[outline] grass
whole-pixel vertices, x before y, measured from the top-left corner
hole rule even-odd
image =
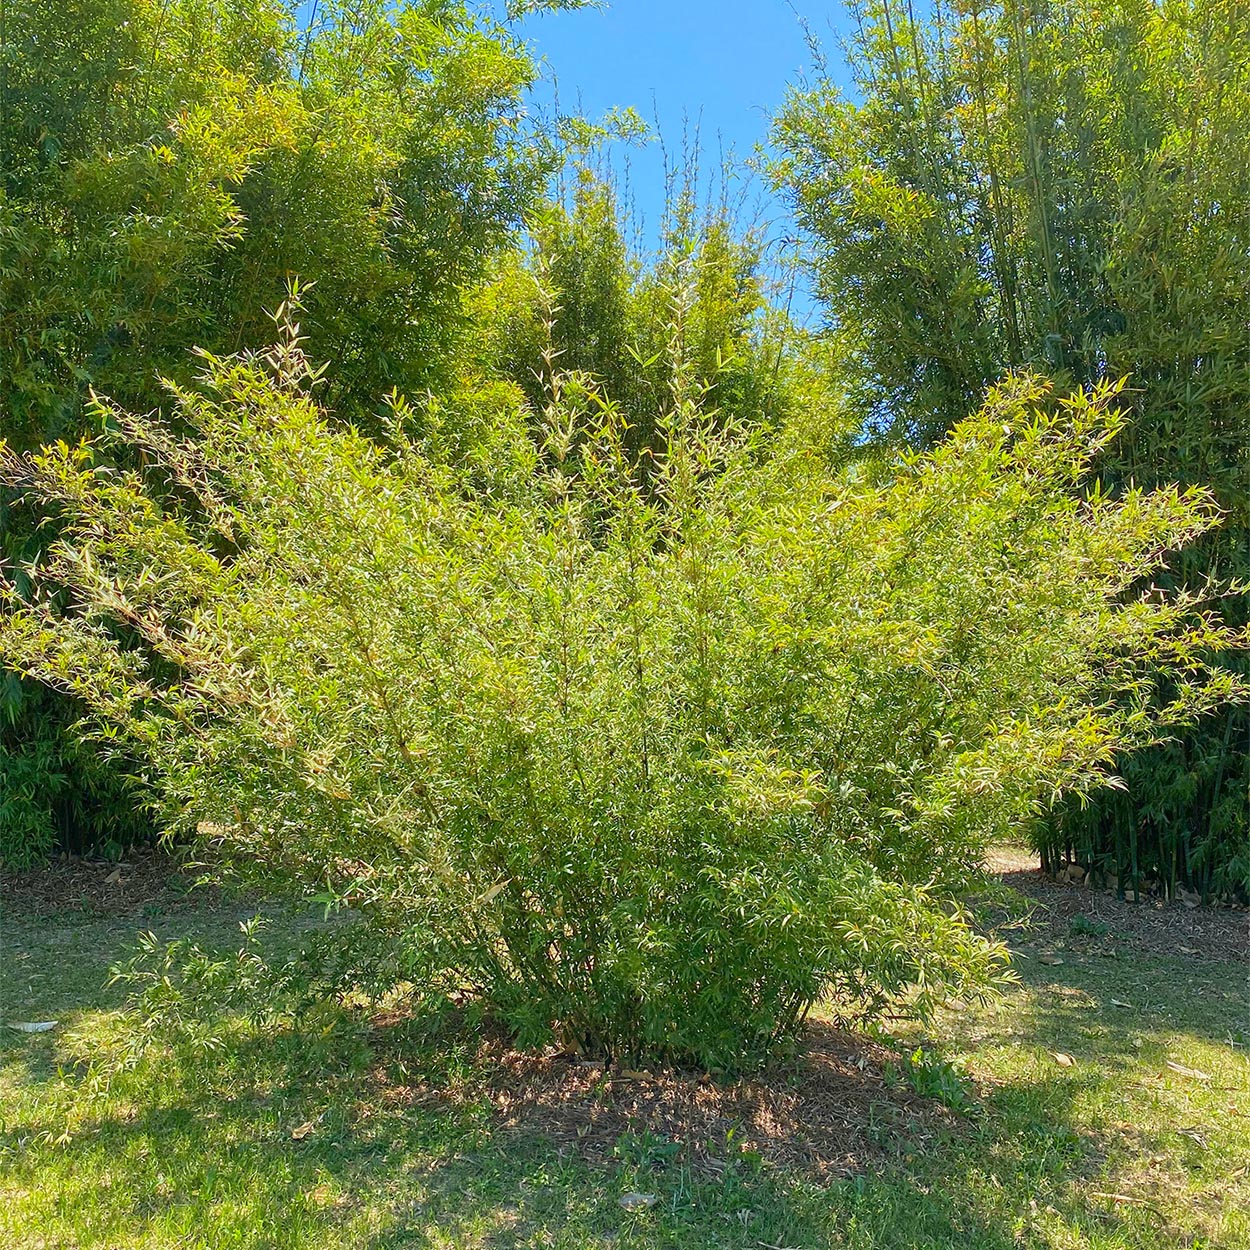
[[[217,905],[138,917],[6,914],[0,929],[0,1020],[58,1019],[56,1032],[31,1036],[0,1028],[0,1246],[47,1250],[209,1248],[578,1247],[608,1249],[949,1247],[953,1250],[1250,1248],[1250,1027],[1245,966],[1136,952],[1119,943],[1116,958],[1077,941],[1055,965],[1022,948],[1020,985],[991,1007],[951,1009],[925,1031],[903,1035],[892,1077],[959,1109],[955,1127],[922,1138],[865,1123],[881,1150],[871,1172],[825,1185],[744,1157],[713,1177],[631,1140],[606,1164],[500,1131],[485,1105],[427,1106],[382,1098],[375,1079],[380,1041],[346,1016],[331,1018],[319,1034],[264,1038],[241,1026],[227,1032],[219,1054],[194,1064],[160,1053],[92,1099],[83,1064],[117,1042],[120,990],[103,986],[109,964],[130,954],[137,927],[222,945],[237,939],[238,912]],[[630,1191],[657,1195],[654,1208],[626,1213],[617,1200]]]

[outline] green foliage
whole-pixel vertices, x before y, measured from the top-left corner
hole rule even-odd
[[[930,457],[901,459],[887,485],[842,481],[801,426],[761,432],[701,411],[679,319],[695,298],[689,286],[672,291],[672,405],[662,416],[663,454],[633,455],[623,413],[583,378],[555,378],[536,436],[519,426],[496,491],[481,492],[481,444],[464,460],[407,438],[408,407],[396,400],[388,446],[332,425],[300,387],[312,376],[286,309],[282,342],[262,357],[208,358],[201,389],[177,388],[175,422],[104,409],[142,465],[110,468],[91,444],[3,457],[3,478],[63,516],[64,531],[33,570],[34,601],[11,595],[0,633],[3,662],[82,699],[103,735],[148,759],[171,820],[270,888],[284,884],[356,908],[377,958],[421,997],[476,994],[529,1043],[552,1035],[622,1059],[658,1056],[736,1069],[769,1055],[822,996],[853,1020],[904,1000],[918,1012],[952,992],[978,994],[1001,968],[1002,949],[973,935],[957,902],[990,839],[1061,798],[1097,787],[1116,749],[1153,736],[1160,669],[1168,675],[1168,717],[1185,720],[1238,690],[1234,678],[1205,660],[1239,643],[1192,594],[1125,596],[1170,550],[1203,534],[1215,517],[1200,489],[1077,496],[1092,459],[1120,429],[1111,386],[1061,401],[1027,378],[998,391]]]
[[[260,946],[263,921],[259,915],[239,924],[243,942],[233,951],[208,950],[188,937],[162,944],[151,931],[139,935],[136,954],[112,968],[110,984],[123,984],[131,991],[132,1009],[124,1048],[98,1073],[106,1081],[137,1064],[148,1051],[162,1044],[172,1046],[194,1061],[224,1049],[233,1016],[243,1016],[254,1025],[274,1026],[282,1016],[274,1001],[281,1001],[271,967]]]
[[[519,98],[533,71],[525,52],[502,31],[480,26],[463,6],[439,2],[322,4],[302,33],[288,5],[265,0],[228,8],[198,0],[91,0],[70,7],[6,0],[3,83],[0,87],[0,300],[1,410],[9,438],[37,442],[76,420],[90,384],[137,404],[159,401],[157,376],[188,377],[191,345],[227,352],[264,344],[268,325],[262,309],[275,306],[293,273],[315,286],[307,299],[305,329],[320,356],[336,363],[327,380],[328,401],[346,418],[367,418],[392,387],[418,388],[445,369],[463,328],[459,299],[546,181],[547,156],[523,123]]]
[[[1105,937],[1109,932],[1108,926],[1083,914],[1078,914],[1072,918],[1070,925],[1070,931],[1074,936]]]
[[[1076,0],[1040,7],[979,4],[923,25],[893,0],[877,0],[863,9],[851,60],[862,102],[851,102],[826,81],[791,96],[774,135],[783,153],[772,170],[819,247],[814,273],[859,386],[863,420],[922,442],[941,437],[1006,365],[1067,372],[1083,382],[1131,373],[1144,392],[1134,405],[1143,415],[1119,450],[1131,460],[1151,427],[1179,397],[1154,389],[1158,372],[1190,380],[1184,425],[1210,462],[1188,467],[1197,477],[1219,481],[1239,460],[1241,427],[1220,420],[1218,431],[1202,429],[1229,396],[1203,391],[1246,386],[1244,265],[1250,87],[1244,4],[1236,0],[1201,0],[1166,6],[1130,3],[1107,10]],[[1168,467],[1193,459],[1189,448],[1176,448]]]
[[[150,841],[152,830],[136,760],[121,755],[107,764],[71,731],[82,710],[72,700],[6,671],[0,675],[0,865],[26,868],[57,848],[78,852],[89,850],[117,857],[130,845]],[[49,527],[38,525],[38,512],[5,504],[12,492],[0,489],[0,556],[7,555],[15,596],[33,593],[23,567],[37,557]]]
[[[339,417],[376,429],[384,395],[396,387],[416,392],[454,374],[467,332],[463,298],[546,184],[552,153],[524,120],[520,98],[534,70],[514,37],[445,0],[330,0],[315,5],[302,28],[289,0],[73,0],[0,0],[0,436],[19,448],[82,435],[93,420],[86,407],[93,386],[142,411],[165,403],[160,377],[188,381],[194,374],[193,344],[226,353],[265,345],[271,326],[263,310],[277,306],[293,274],[305,280],[304,330],[321,358],[335,362],[324,378],[323,399]],[[24,856],[49,843],[49,806],[58,787],[100,827],[134,796],[121,781],[97,794],[103,771],[63,734],[75,710],[29,690],[13,748],[6,743],[5,790],[0,796],[0,857]],[[51,533],[43,516],[14,514],[0,498],[0,555],[17,566]]]
[[[134,759],[121,758],[110,766],[70,733],[70,720],[75,717],[73,704],[31,684],[18,682],[12,674],[6,674],[0,699],[0,844],[0,864],[20,868],[32,865],[57,846],[76,851],[91,848],[98,854],[120,858],[127,847],[150,839],[150,824],[143,806],[145,797],[141,782],[133,775]]]
[[[600,7],[603,0],[508,0],[506,11],[508,19],[512,21],[537,13],[542,13]]]
[[[981,3],[935,11],[926,25],[895,0],[870,0],[851,53],[859,99],[850,100],[826,81],[792,95],[775,131],[782,153],[773,171],[817,245],[814,268],[853,407],[867,428],[889,439],[929,445],[963,417],[971,398],[1005,370],[1029,366],[1081,386],[1128,375],[1131,428],[1096,465],[1108,491],[1177,481],[1210,486],[1228,515],[1222,528],[1160,571],[1161,584],[1202,587],[1209,579],[1250,575],[1250,270],[1250,20],[1244,0],[1181,0],[1177,3]],[[1171,885],[1184,880],[1208,893],[1250,887],[1250,720],[1233,707],[1197,730],[1121,762],[1127,790],[1067,809],[1037,831],[1048,864],[1068,854],[1114,867],[1135,883],[1149,871]],[[1245,596],[1232,595],[1224,607],[1234,621],[1247,620]]]
[[[613,1156],[629,1166],[644,1171],[662,1170],[672,1164],[680,1154],[681,1143],[653,1133],[645,1128],[641,1134],[629,1133],[623,1134],[613,1148]]]
[[[5,745],[0,757],[0,860],[7,864],[25,867],[47,854],[56,842],[54,799],[65,781],[55,741],[40,738],[32,742]]]
[[[885,1073],[886,1079],[896,1081],[905,1080],[920,1096],[933,1099],[956,1111],[966,1111],[971,1102],[969,1083],[966,1075],[949,1062],[919,1046],[899,1063],[888,1062]]]
[[[631,454],[662,449],[662,414],[673,402],[670,362],[671,293],[678,284],[691,290],[690,305],[683,312],[683,346],[706,409],[719,411],[727,420],[770,425],[813,396],[811,386],[800,385],[805,338],[782,314],[768,307],[759,240],[748,231],[737,231],[728,208],[696,212],[691,189],[675,197],[657,255],[643,258],[630,246],[613,188],[586,169],[580,169],[569,207],[554,203],[531,221],[529,252],[506,255],[496,279],[479,294],[478,319],[484,331],[480,367],[520,385],[533,411],[542,411],[554,372],[584,376],[616,402],[631,422],[626,444]]]

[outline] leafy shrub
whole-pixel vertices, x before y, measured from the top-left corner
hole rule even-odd
[[[133,774],[134,759],[119,759],[113,767],[102,762],[70,731],[74,718],[72,703],[6,673],[0,683],[0,865],[12,868],[27,868],[58,847],[79,853],[89,847],[99,854],[119,857],[128,846],[151,840],[154,834]]]
[[[987,844],[1066,792],[1088,792],[1117,747],[1151,737],[1156,671],[1167,669],[1172,719],[1198,714],[1235,687],[1203,659],[1237,643],[1192,595],[1124,597],[1166,554],[1215,523],[1211,500],[1200,490],[1076,496],[1090,458],[1119,430],[1112,386],[1060,400],[1029,379],[1010,381],[928,458],[903,459],[885,486],[840,479],[805,434],[754,432],[701,411],[681,354],[681,291],[675,296],[674,405],[656,419],[665,436],[645,475],[625,451],[629,418],[579,377],[557,379],[534,439],[516,422],[504,473],[483,475],[481,452],[439,454],[408,439],[406,405],[396,401],[388,447],[329,423],[306,392],[312,375],[292,327],[265,357],[207,358],[202,390],[177,389],[175,424],[110,408],[107,416],[148,467],[118,469],[90,444],[3,457],[3,477],[54,508],[65,529],[33,575],[43,597],[11,602],[0,626],[0,654],[9,665],[72,692],[91,709],[96,732],[148,757],[170,820],[268,887],[293,887],[358,909],[367,939],[393,978],[428,996],[476,994],[529,1043],[555,1035],[625,1061],[654,1056],[733,1068],[767,1057],[822,996],[846,1019],[984,990],[1004,964],[1004,951],[971,932],[956,901]]]
[[[56,843],[56,827],[53,799],[65,781],[58,768],[60,762],[54,744],[43,737],[31,742],[0,746],[0,863],[10,866],[24,867],[47,854]]]
[[[681,1143],[660,1135],[653,1134],[648,1128],[640,1134],[629,1132],[621,1135],[613,1148],[612,1155],[626,1164],[640,1170],[662,1170],[672,1164],[681,1152]]]
[[[1070,933],[1075,936],[1102,937],[1107,936],[1109,929],[1107,925],[1084,914],[1078,914],[1070,921]]]

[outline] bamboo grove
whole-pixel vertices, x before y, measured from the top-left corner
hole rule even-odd
[[[872,0],[860,8],[849,52],[857,91],[842,95],[825,78],[792,93],[774,134],[781,151],[772,170],[816,244],[813,265],[858,417],[879,442],[927,445],[942,437],[989,381],[1010,369],[1033,369],[1076,384],[1127,376],[1133,420],[1127,434],[1099,461],[1099,482],[1107,492],[1171,481],[1212,485],[1227,516],[1218,532],[1169,562],[1157,585],[1204,588],[1234,620],[1247,620],[1245,592],[1235,582],[1250,573],[1250,7],[1242,0],[1128,0],[1103,5],[1079,0],[940,3],[924,13],[899,0]],[[1198,727],[1118,762],[1124,783],[1087,807],[1061,803],[1040,825],[1036,836],[1048,866],[1071,856],[1138,892],[1144,878],[1210,895],[1244,889],[1250,876],[1250,719],[1233,705]]]

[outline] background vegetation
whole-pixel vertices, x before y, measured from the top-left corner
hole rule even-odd
[[[1170,482],[1209,484],[1227,515],[1219,531],[1170,561],[1158,584],[1198,586],[1250,572],[1250,14],[1243,0],[1195,0],[1183,3],[982,3],[920,12],[895,0],[872,0],[857,8],[858,30],[849,50],[857,97],[842,96],[826,79],[793,94],[777,124],[774,175],[812,238],[815,287],[827,305],[849,395],[866,431],[882,442],[928,445],[943,437],[1003,369],[1029,367],[1077,385],[1128,376],[1131,427],[1097,464],[1106,490]],[[1250,722],[1244,707],[1231,706],[1202,725],[1118,762],[1126,784],[1083,807],[1064,805],[1037,833],[1050,865],[1071,854],[1140,891],[1143,878],[1212,896],[1250,884]],[[1223,608],[1236,622],[1248,620],[1245,593],[1230,593]]]
[[[329,361],[322,394],[339,419],[375,429],[385,394],[397,387],[415,395],[453,377],[469,334],[463,298],[539,199],[552,166],[553,149],[523,116],[522,95],[534,72],[525,52],[501,29],[483,25],[461,5],[433,2],[393,8],[377,0],[320,3],[302,27],[292,5],[269,1],[226,6],[209,0],[4,0],[0,13],[0,432],[15,448],[79,437],[93,427],[86,402],[93,387],[142,412],[165,404],[161,377],[188,381],[195,373],[192,347],[233,353],[269,342],[272,310],[295,275],[305,282],[304,330],[318,359]],[[78,709],[27,682],[4,686],[0,755],[0,856],[21,862],[54,844],[120,847],[152,827],[137,808],[144,791],[123,781],[139,764],[102,769],[68,732]],[[17,566],[36,557],[50,532],[7,491],[0,504],[4,551]]]

